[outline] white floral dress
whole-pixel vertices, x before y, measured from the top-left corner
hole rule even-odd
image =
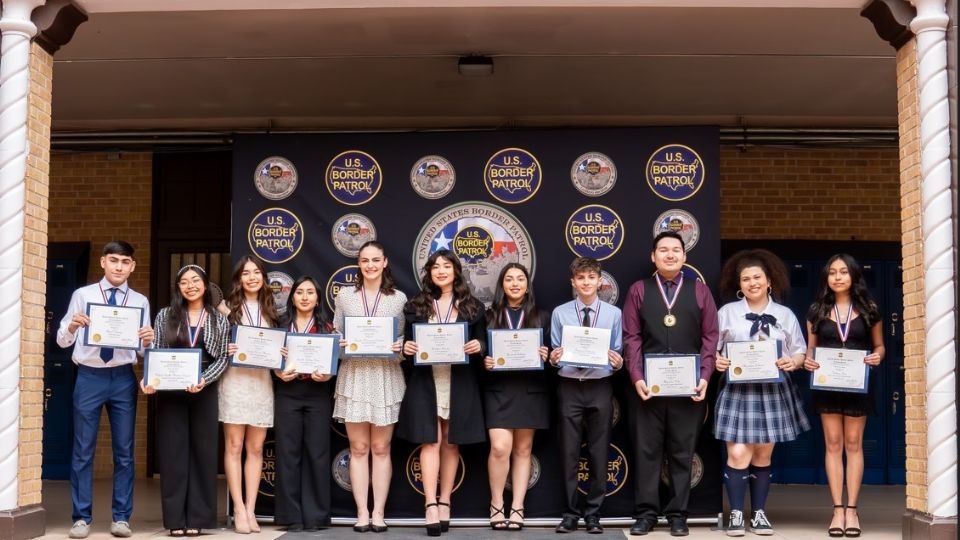
[[[246,425],[258,427],[273,427],[274,403],[273,383],[268,369],[229,366],[221,379],[218,393],[219,421],[224,423]],[[242,318],[243,325],[256,326],[256,321],[251,321],[247,313],[259,314],[259,305],[255,302],[247,302],[247,309]]]

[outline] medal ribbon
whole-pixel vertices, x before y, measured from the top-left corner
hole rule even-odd
[[[455,302],[452,298],[445,317],[440,319],[440,309],[438,300],[434,299],[435,312],[440,323],[444,324],[448,322],[451,316]]]
[[[380,301],[382,293],[382,289],[378,289],[372,309],[368,309],[368,304],[366,292],[361,286],[361,292],[362,300],[365,316],[370,317],[374,316]],[[438,315],[439,317],[439,310]]]
[[[242,308],[250,324],[254,324],[254,320],[246,302],[242,303]],[[258,312],[256,320],[255,326],[260,327],[261,325],[261,320],[262,310],[258,303]]]
[[[839,308],[835,303],[834,307],[834,311],[836,319],[835,323],[837,327],[839,337],[844,348],[849,335],[851,325],[852,307],[852,301],[848,306],[846,318],[846,322],[841,324]]]
[[[201,310],[201,311],[195,331],[189,323],[189,313],[188,316],[188,321],[187,325],[190,347],[191,348],[196,348],[200,332],[204,325],[208,315],[206,308]]]
[[[122,304],[118,304],[121,306],[126,306],[130,298],[129,289],[125,292],[119,287],[114,287],[116,290],[116,292],[122,292],[124,295],[124,300]],[[104,304],[109,304],[109,301],[107,297],[107,294],[100,283],[97,284],[100,289],[100,291],[104,300]]]
[[[577,308],[577,315],[580,326],[583,326],[583,322],[582,309],[589,306],[581,305],[578,301],[575,305]],[[599,318],[600,309],[603,305],[599,303],[595,314],[591,322],[591,327],[596,327],[597,322]]]
[[[667,309],[669,315],[672,313],[672,308],[678,300],[680,291],[683,284],[683,274],[681,271],[678,275],[678,279],[674,279],[676,285],[676,289],[674,292],[672,300],[668,302],[666,292],[660,278],[655,275],[655,280],[662,299]]]
[[[302,332],[300,330],[297,326],[297,322],[295,318],[290,325],[290,331],[296,333],[306,333],[316,324],[315,319],[312,315],[306,326]]]
[[[518,329],[523,328],[525,314],[521,308],[519,318],[516,326],[514,326],[508,309],[504,308],[505,319],[509,329]]]

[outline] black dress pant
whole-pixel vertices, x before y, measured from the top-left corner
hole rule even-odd
[[[217,528],[217,496],[218,422],[218,384],[212,384],[195,394],[182,391],[162,391],[157,393],[157,407],[156,416],[158,464],[160,476],[163,527],[169,529],[203,528],[212,529]]]
[[[331,476],[330,437],[331,403],[330,387],[333,382],[319,383],[309,380],[296,380],[287,383],[276,382],[274,427],[276,458],[275,523],[283,525],[301,525],[305,528],[327,527],[331,522]]]
[[[582,380],[560,377],[558,387],[559,422],[558,431],[567,507],[563,513],[563,517],[573,517],[598,515],[605,496],[609,448],[612,424],[612,386],[609,378]],[[579,459],[583,442],[587,445],[590,476],[589,490],[581,513],[578,502]]]
[[[706,401],[694,401],[688,397],[655,397],[643,402],[635,392],[630,392],[630,432],[634,450],[635,484],[635,503],[634,518],[655,521],[661,510],[666,517],[686,517],[689,498],[692,460],[705,414]],[[660,495],[660,477],[662,464],[666,458],[668,466],[669,488],[666,504],[661,506]]]

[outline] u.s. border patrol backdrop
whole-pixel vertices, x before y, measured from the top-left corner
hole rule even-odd
[[[503,263],[516,260],[532,268],[537,304],[550,309],[572,298],[567,264],[579,254],[601,259],[604,272],[601,297],[620,306],[631,283],[652,273],[651,240],[657,231],[671,229],[682,233],[689,247],[687,274],[715,285],[720,264],[718,133],[713,128],[640,128],[624,129],[301,135],[237,135],[234,143],[232,254],[252,253],[264,260],[278,301],[284,300],[293,278],[306,273],[327,284],[326,301],[329,307],[338,288],[356,283],[355,254],[360,244],[373,237],[384,244],[399,287],[412,297],[419,289],[417,269],[431,252],[444,246],[459,254],[476,296],[488,301]],[[631,389],[625,371],[616,375],[616,416],[607,470],[608,496],[601,511],[605,517],[630,516],[633,505],[633,481],[636,474],[660,474],[656,471],[638,471],[632,462],[625,396]],[[554,431],[538,431],[534,448],[534,468],[525,505],[527,518],[559,516],[564,503]],[[714,515],[721,510],[720,446],[710,435],[712,413],[706,419],[695,462],[690,505],[691,515]],[[423,517],[418,448],[395,438],[393,448],[394,471],[387,517]],[[489,497],[486,468],[487,445],[462,446],[462,464],[453,498],[454,517],[487,517]],[[355,516],[355,507],[349,490],[348,445],[342,425],[334,424],[331,447],[334,516]],[[273,450],[268,442],[258,515],[272,515]]]

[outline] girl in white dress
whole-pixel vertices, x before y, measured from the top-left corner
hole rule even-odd
[[[273,424],[273,384],[268,369],[230,367],[222,378],[219,389],[219,420],[223,422],[225,439],[224,470],[234,511],[235,531],[242,534],[260,531],[254,513],[263,460],[263,446],[267,431]],[[271,293],[265,286],[266,270],[260,261],[249,255],[243,255],[235,267],[232,279],[232,290],[224,302],[230,324],[264,327],[275,327],[278,320]],[[227,353],[232,356],[236,353],[236,344],[230,342]],[[246,461],[241,464],[241,454],[246,450]],[[242,499],[245,491],[247,500]]]
[[[345,423],[350,446],[350,479],[357,510],[357,522],[353,529],[358,532],[386,532],[384,512],[392,474],[392,466],[390,454],[394,425],[397,421],[405,387],[403,373],[399,363],[402,342],[403,308],[407,300],[404,293],[396,289],[383,247],[379,242],[369,241],[362,245],[358,255],[358,265],[362,277],[355,288],[341,288],[335,299],[334,324],[336,331],[343,335],[345,316],[372,317],[394,317],[397,331],[396,340],[392,348],[394,357],[344,357],[338,371],[333,418]],[[371,516],[368,504],[368,492],[371,482],[373,487],[373,512]],[[372,475],[370,464],[372,453]]]

